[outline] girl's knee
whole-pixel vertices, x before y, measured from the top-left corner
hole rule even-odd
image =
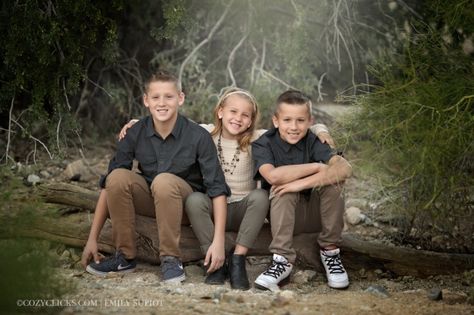
[[[185,198],[185,210],[188,215],[191,214],[208,209],[209,207],[209,198],[207,195],[200,192],[194,192]]]

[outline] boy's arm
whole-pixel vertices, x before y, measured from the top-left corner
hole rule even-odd
[[[281,185],[275,185],[272,189],[273,193],[280,195],[289,192],[298,192],[307,189],[329,185],[343,182],[352,175],[352,168],[348,161],[339,155],[335,155],[329,160],[327,165],[322,164],[320,170],[316,173],[301,179]]]
[[[312,163],[293,165],[288,165],[276,167],[271,164],[264,164],[260,166],[258,170],[262,177],[271,185],[280,185],[288,183],[308,176],[315,173],[319,172],[321,168],[325,167],[325,165],[321,163]]]
[[[222,195],[212,198],[213,208],[214,232],[213,240],[207,252],[205,259],[204,265],[209,266],[206,272],[210,273],[216,270],[221,267],[224,263],[225,259],[225,230],[227,211],[227,204],[225,195]]]
[[[100,193],[99,198],[96,205],[94,216],[91,228],[88,239],[82,254],[81,263],[85,268],[92,257],[94,262],[98,263],[99,259],[97,242],[100,233],[107,218],[108,211],[106,198],[107,194],[105,189],[102,189]]]

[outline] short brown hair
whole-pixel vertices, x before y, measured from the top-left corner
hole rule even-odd
[[[284,103],[292,105],[306,105],[308,110],[309,115],[311,116],[312,112],[312,104],[311,99],[309,96],[302,92],[297,90],[289,90],[284,92],[277,98],[274,115],[277,115],[281,104]]]
[[[145,94],[148,90],[150,84],[154,82],[169,82],[174,83],[179,93],[183,90],[182,89],[181,83],[176,76],[169,72],[165,70],[158,70],[154,72],[153,72],[145,82],[144,84],[144,88]]]

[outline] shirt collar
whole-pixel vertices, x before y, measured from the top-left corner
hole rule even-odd
[[[172,131],[171,130],[171,135],[173,135],[173,137],[178,138],[181,133],[181,132],[184,127],[185,119],[182,115],[178,114],[177,119]],[[155,135],[161,138],[156,132],[154,128],[153,121],[152,117],[147,115],[145,123],[146,129],[146,135],[147,137],[151,137]]]
[[[290,144],[281,138],[277,128],[273,128],[271,131],[275,138],[276,138],[276,142],[281,149],[286,153],[290,151],[292,147],[296,147],[298,150],[303,151],[305,146],[305,141],[307,136],[304,137],[299,141],[295,144]]]

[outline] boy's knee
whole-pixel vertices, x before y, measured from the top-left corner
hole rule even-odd
[[[168,197],[170,193],[177,189],[179,184],[179,177],[173,174],[169,173],[161,173],[156,176],[153,181],[150,187],[151,191],[152,191],[154,196],[157,196]]]
[[[319,189],[319,193],[322,195],[328,196],[337,197],[341,196],[343,191],[343,185],[341,184],[333,184],[335,185],[330,185],[324,186]]]
[[[107,176],[106,183],[106,189],[111,189],[113,190],[120,189],[122,190],[129,186],[131,182],[131,175],[133,174],[131,170],[119,168],[114,170]]]

